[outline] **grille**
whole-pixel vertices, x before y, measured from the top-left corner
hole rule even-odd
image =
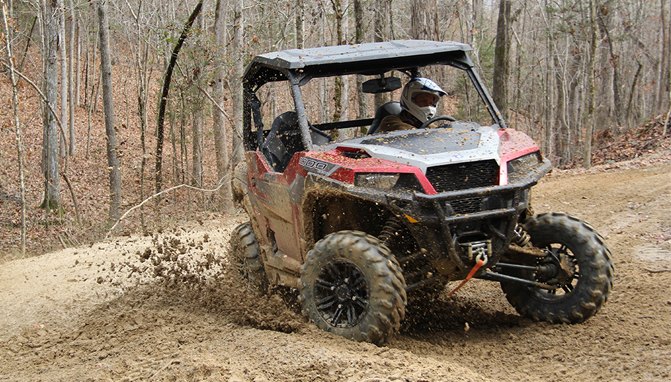
[[[474,213],[480,211],[481,207],[482,197],[470,197],[472,198],[467,198],[456,200],[450,201],[449,204],[452,208],[455,214],[463,214]]]
[[[491,210],[512,207],[515,194],[511,192],[501,193],[501,194],[485,196],[475,196],[447,201],[447,203],[452,210],[454,214],[468,214],[486,210]]]
[[[449,165],[432,167],[427,169],[426,176],[437,192],[443,192],[497,185],[499,168],[496,161],[492,160],[467,163],[453,164]]]

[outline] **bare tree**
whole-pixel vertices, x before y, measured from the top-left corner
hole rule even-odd
[[[233,125],[231,131],[233,131],[233,150],[232,155],[233,167],[243,159],[242,128],[243,90],[242,85],[242,81],[244,66],[244,43],[243,39],[244,23],[244,15],[243,17],[244,4],[244,0],[235,0],[233,27],[234,36],[233,37],[232,50],[234,52],[234,68],[231,80],[229,81],[232,97],[233,119]]]
[[[68,76],[67,77],[67,83],[69,106],[69,123],[68,127],[69,135],[69,145],[68,149],[69,155],[74,155],[76,150],[75,117],[75,77],[74,73],[75,65],[74,61],[75,59],[75,35],[76,31],[75,28],[76,24],[74,6],[74,0],[70,0],[70,11],[71,19],[69,39],[69,58],[67,61]]]
[[[592,143],[592,137],[596,120],[595,110],[596,96],[595,86],[596,68],[596,61],[597,45],[599,38],[599,30],[596,23],[597,12],[596,5],[596,0],[589,0],[589,7],[590,29],[591,39],[589,61],[588,108],[587,106],[586,117],[590,120],[585,123],[586,127],[584,150],[583,165],[586,168],[591,167]]]
[[[44,112],[44,133],[42,159],[42,168],[45,178],[45,192],[41,207],[47,210],[60,210],[60,185],[58,157],[58,128],[55,115],[50,111],[55,109],[58,97],[57,83],[58,79],[58,58],[60,21],[58,13],[59,7],[58,0],[47,0],[42,8],[44,27],[45,63],[44,67],[45,71],[44,80],[45,94],[48,106]]]
[[[145,200],[145,173],[147,162],[147,157],[146,134],[148,122],[147,106],[149,81],[150,73],[149,69],[150,65],[149,60],[149,44],[145,39],[146,33],[145,28],[141,20],[143,13],[143,1],[139,1],[137,10],[133,9],[128,1],[126,3],[131,14],[135,22],[135,43],[136,47],[135,52],[135,66],[137,78],[137,92],[138,114],[140,133],[140,140],[142,155],[140,165],[140,200]],[[146,225],[144,213],[144,209],[141,207],[141,225],[143,230],[146,230]]]
[[[384,41],[390,38],[392,34],[391,29],[392,19],[391,2],[387,0],[375,0],[374,27],[374,41]],[[375,95],[375,107],[376,109],[389,100],[387,93],[379,93]]]
[[[97,10],[99,23],[101,66],[101,72],[103,92],[103,103],[105,118],[105,126],[107,141],[107,153],[109,177],[110,202],[109,215],[110,224],[115,222],[118,218],[121,199],[121,178],[119,164],[116,151],[117,149],[116,137],[114,125],[115,121],[113,96],[112,93],[112,69],[110,55],[109,24],[107,14],[107,0],[98,0],[97,5]]]
[[[609,55],[607,56],[603,55],[605,60],[607,60],[611,75],[605,80],[610,80],[610,92],[609,97],[612,102],[609,108],[609,118],[613,119],[620,126],[624,125],[622,118],[624,114],[624,107],[622,103],[620,84],[620,74],[619,55],[616,51],[615,43],[611,35],[611,28],[612,10],[608,7],[613,4],[600,4],[598,8],[597,20],[596,21],[601,35],[603,35],[603,41],[607,47]]]
[[[410,31],[410,36],[415,39],[439,39],[438,32],[438,23],[437,0],[413,0],[410,6],[411,10]]]
[[[17,158],[19,166],[19,181],[21,204],[21,253],[25,256],[26,246],[26,208],[25,187],[24,164],[24,156],[22,130],[19,118],[18,104],[19,104],[18,96],[17,79],[15,75],[15,69],[13,53],[10,36],[10,29],[8,25],[8,10],[7,5],[4,0],[1,0],[2,6],[3,24],[5,35],[5,46],[9,68],[9,74],[12,87],[12,105],[14,121],[17,152]]]
[[[669,56],[671,47],[671,35],[671,27],[669,27],[669,19],[667,15],[665,3],[668,0],[660,0],[660,6],[659,10],[660,16],[660,27],[661,37],[659,40],[659,52],[657,77],[656,98],[655,113],[660,113],[664,108],[664,99],[669,89],[665,89],[669,83],[667,76],[669,75],[669,69],[666,69],[671,65]]]
[[[77,37],[76,42],[76,56],[75,79],[75,106],[78,107],[81,105],[81,74],[82,72],[81,67],[82,59],[81,61],[82,49],[82,37],[80,21],[76,16],[75,0],[71,0],[71,5],[72,11],[71,16],[73,20],[76,20],[75,25],[73,29],[73,34],[76,32]]]
[[[503,115],[507,115],[507,102],[508,94],[507,94],[509,71],[509,65],[510,53],[509,55],[510,39],[511,5],[511,0],[501,0],[499,6],[499,10],[497,26],[496,41],[494,64],[493,93],[493,98],[499,109]]]
[[[333,116],[333,120],[337,121],[345,119],[347,116],[347,105],[349,101],[347,96],[348,88],[344,77],[340,76],[335,78],[334,95],[335,107]],[[337,45],[346,44],[345,33],[346,24],[347,20],[345,16],[345,12],[347,4],[342,3],[347,0],[331,0],[335,18],[336,36],[336,41]]]
[[[203,0],[200,0],[192,12],[180,35],[178,41],[173,49],[164,78],[157,120],[157,140],[156,153],[155,176],[155,187],[157,193],[161,191],[162,185],[162,158],[164,135],[164,128],[165,114],[173,71],[177,61],[178,55],[184,42],[188,35],[190,29],[202,8]]]
[[[355,43],[358,44],[363,43],[365,34],[363,0],[354,0],[355,35]],[[361,90],[364,79],[363,75],[357,75],[357,85],[356,90],[358,105],[357,118],[365,118],[367,114],[367,105],[365,95]]]
[[[224,80],[226,76],[227,67],[223,59],[226,55],[226,50],[225,46],[226,40],[226,2],[223,0],[217,0],[215,14],[215,25],[214,27],[216,47],[215,76],[213,84],[213,100],[219,105],[224,105]],[[217,107],[213,107],[213,124],[217,170],[218,179],[223,180],[231,171],[228,152],[228,138],[226,132],[225,117],[223,111]],[[222,209],[225,211],[231,211],[233,205],[232,198],[231,181],[224,181],[220,193],[222,200]]]
[[[304,38],[305,30],[305,4],[304,0],[296,0],[296,47],[300,49],[304,48],[304,44],[305,36]]]

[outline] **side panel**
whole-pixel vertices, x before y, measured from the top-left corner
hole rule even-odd
[[[292,182],[288,180],[289,170],[284,173],[274,172],[260,152],[247,152],[247,159],[250,166],[249,193],[250,201],[256,214],[254,218],[258,226],[259,241],[261,245],[269,279],[271,283],[294,284],[286,279],[282,272],[297,274],[299,270],[303,255],[299,238],[301,225],[298,207],[295,201],[291,196],[292,190],[297,187],[302,188],[303,177],[291,174]]]

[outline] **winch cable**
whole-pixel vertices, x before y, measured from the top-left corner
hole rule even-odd
[[[488,258],[486,254],[481,253],[476,256],[476,260],[475,264],[464,280],[455,288],[446,295],[450,297],[453,295],[471,279],[477,272],[481,267],[487,264]]]

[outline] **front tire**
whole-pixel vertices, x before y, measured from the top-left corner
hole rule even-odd
[[[535,265],[547,268],[552,266],[557,272],[541,275],[525,271],[518,272],[515,276],[530,279],[555,286],[555,289],[548,290],[513,282],[502,282],[501,286],[508,300],[519,313],[534,320],[555,323],[580,323],[595,315],[606,301],[611,290],[614,270],[609,251],[600,235],[590,226],[583,221],[562,213],[547,213],[528,219],[524,226],[534,246],[545,250],[547,256]]]
[[[268,282],[260,255],[260,248],[250,222],[246,222],[236,227],[231,235],[229,252],[230,256],[230,264],[235,272],[241,277],[243,283],[247,289],[263,294],[267,292],[268,288]]]
[[[303,313],[321,329],[358,341],[366,341],[380,345],[388,341],[393,334],[399,330],[401,320],[404,318],[407,300],[405,281],[398,263],[387,247],[374,237],[358,231],[341,231],[329,235],[319,241],[309,253],[301,271],[301,297]]]

